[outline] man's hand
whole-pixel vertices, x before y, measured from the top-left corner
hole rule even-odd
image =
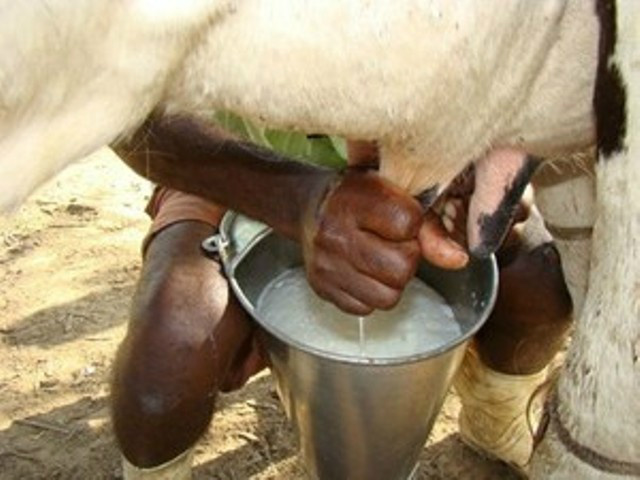
[[[323,198],[311,203],[300,235],[308,280],[317,294],[335,304],[344,311],[359,315],[369,314],[375,309],[389,309],[397,303],[407,282],[414,276],[420,256],[418,236],[423,220],[423,213],[419,202],[372,171],[349,168]]]

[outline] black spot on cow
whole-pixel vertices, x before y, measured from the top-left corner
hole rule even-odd
[[[435,201],[437,197],[439,189],[439,183],[429,188],[416,195],[416,198],[423,208],[426,211]]]
[[[541,163],[540,159],[532,156],[528,156],[526,161],[510,185],[505,188],[504,195],[498,207],[493,213],[480,215],[478,219],[478,223],[479,235],[481,240],[478,246],[473,249],[470,253],[475,257],[483,258],[495,252],[501,244],[508,232],[516,213],[521,197],[533,174]]]
[[[613,61],[617,38],[616,15],[616,0],[596,0],[596,10],[600,23],[599,56],[595,91],[594,96],[594,109],[596,117],[597,138],[600,157],[606,159],[624,149],[624,140],[626,133],[626,93],[624,83],[618,67]]]

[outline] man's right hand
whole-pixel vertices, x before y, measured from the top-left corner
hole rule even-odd
[[[418,234],[423,223],[423,212],[419,203],[405,192],[380,177],[376,172],[353,168],[347,170],[323,197],[310,201],[300,236],[308,280],[317,294],[349,313],[360,315],[370,314],[374,309],[390,309],[397,303],[406,284],[414,275],[421,255],[418,240]]]

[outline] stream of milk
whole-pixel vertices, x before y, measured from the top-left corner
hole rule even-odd
[[[257,313],[263,322],[292,339],[313,349],[345,356],[376,358],[386,358],[416,355],[430,351],[450,342],[461,335],[461,329],[451,308],[438,293],[417,278],[409,282],[398,305],[390,311],[376,311],[367,317],[359,317],[346,314],[330,303],[323,300],[314,293],[307,282],[303,268],[299,267],[285,271],[270,282],[257,301]]]

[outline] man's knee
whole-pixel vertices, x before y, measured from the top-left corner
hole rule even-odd
[[[476,337],[480,356],[486,364],[504,373],[527,374],[535,372],[545,367],[562,346],[571,323],[572,306],[570,297],[564,281],[559,255],[552,244],[546,243],[529,250],[520,246],[500,253],[499,258],[501,262],[499,293],[495,307],[487,323]]]
[[[218,389],[221,361],[215,338],[215,330],[225,312],[228,299],[228,288],[217,264],[201,255],[199,249],[200,241],[212,230],[201,224],[186,224],[177,229],[171,227],[157,236],[150,245],[134,299],[128,332],[117,353],[112,386],[112,394],[114,429],[124,454],[136,465],[149,466],[168,460],[190,446],[206,428],[212,415],[214,399]]]
[[[166,297],[175,293],[165,291],[170,288],[171,279],[165,279],[154,286],[153,291],[147,291],[136,297],[130,328],[117,353],[113,383],[114,417],[117,434],[121,415],[129,423],[132,416],[140,421],[141,425],[159,425],[181,415],[190,416],[197,412],[210,413],[217,390],[217,365],[219,361],[214,337],[215,313],[206,313],[201,309],[190,312],[182,306],[175,308],[171,302],[166,302]]]
[[[130,329],[117,354],[114,387],[118,389],[117,393],[126,396],[129,403],[135,404],[139,414],[146,416],[162,416],[186,403],[192,403],[194,399],[209,397],[215,388],[216,380],[215,375],[217,355],[213,331],[214,322],[203,320],[204,325],[197,325],[193,318],[186,322],[181,322],[182,311],[160,309],[138,310],[137,318],[131,320],[138,325]],[[153,318],[142,320],[139,316],[148,316]],[[211,327],[207,336],[207,326]]]

